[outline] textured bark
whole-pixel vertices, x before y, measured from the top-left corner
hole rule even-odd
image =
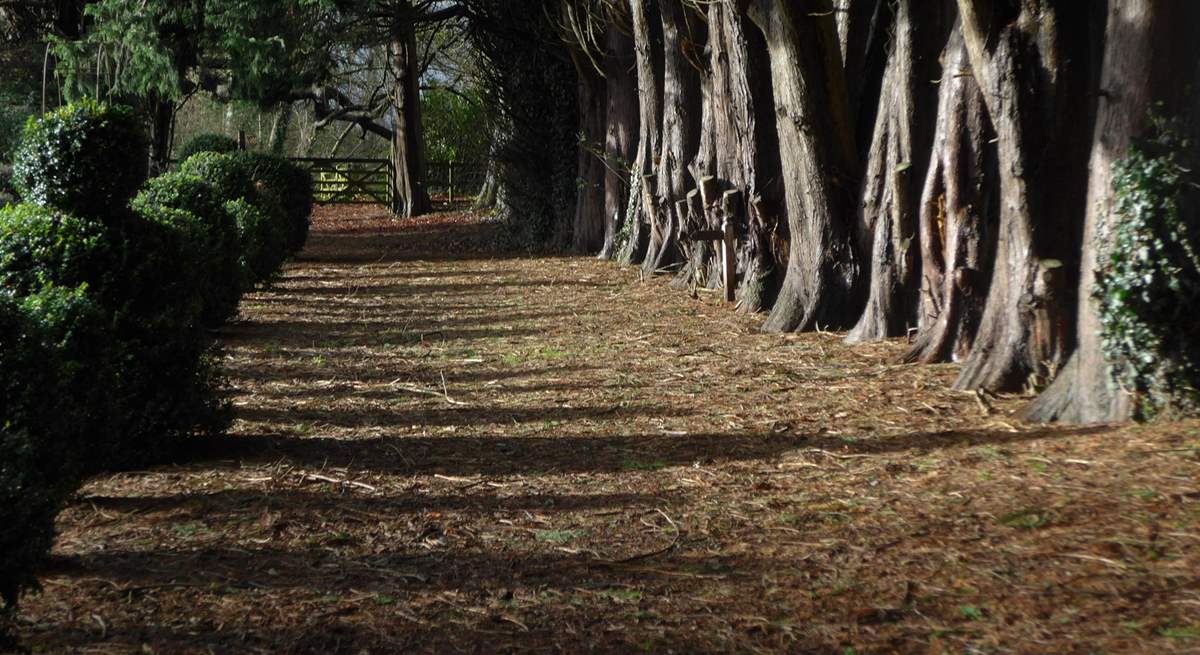
[[[789,226],[789,254],[786,275],[777,300],[763,328],[769,332],[847,327],[857,318],[861,303],[858,287],[859,265],[851,235],[849,190],[841,187],[857,169],[854,140],[849,118],[844,75],[830,1],[754,0],[749,7],[749,15],[762,32],[768,48]]]
[[[629,194],[624,227],[617,259],[621,264],[640,264],[646,256],[649,233],[648,218],[642,200],[643,176],[653,172],[656,157],[661,145],[662,97],[662,63],[661,26],[655,0],[629,0],[637,74],[639,133],[637,153],[630,175]]]
[[[943,37],[941,26],[944,20],[940,3],[899,0],[896,5],[891,49],[885,71],[861,195],[858,217],[858,233],[863,240],[859,249],[870,254],[865,260],[869,291],[865,309],[847,338],[848,342],[876,341],[886,337],[904,335],[911,326],[915,325],[920,261],[917,255],[916,231],[920,188],[929,158],[929,121],[920,119],[933,114],[937,91],[926,81],[937,77],[937,45]]]
[[[984,182],[996,179],[995,148],[980,89],[970,71],[964,40],[956,25],[944,50],[935,132],[931,158],[920,201],[919,229],[922,267],[922,281],[917,338],[904,360],[927,363],[963,360],[970,351],[983,309],[991,274],[998,209],[992,185]]]
[[[1006,390],[1038,382],[1064,362],[1072,336],[1074,289],[1066,282],[1078,268],[1078,231],[1073,217],[1082,215],[1087,132],[1086,2],[1027,0],[994,6],[988,0],[958,0],[962,30],[974,76],[979,83],[998,141],[1000,208],[998,246],[985,309],[973,347],[954,386],[958,389]]]
[[[607,121],[605,144],[606,168],[605,172],[604,241],[599,256],[602,260],[614,258],[617,235],[624,226],[628,205],[630,172],[636,156],[639,126],[637,78],[633,39],[615,19],[608,24],[606,35],[606,54],[604,62],[606,87]],[[622,22],[628,23],[628,16],[622,15]]]
[[[677,239],[686,218],[677,212],[677,202],[686,200],[689,189],[688,164],[693,161],[699,150],[701,117],[699,111],[702,106],[699,72],[688,59],[703,51],[704,27],[697,18],[688,14],[680,0],[660,0],[663,50],[663,88],[661,148],[655,170],[657,210],[652,217],[647,253],[643,263],[643,271],[650,275],[680,263],[684,258]]]
[[[392,144],[392,158],[395,171],[395,212],[402,217],[413,217],[427,212],[430,208],[430,201],[424,183],[425,175],[424,149],[420,103],[418,64],[419,54],[417,50],[415,31],[410,21],[399,21],[391,44],[392,72],[395,82],[392,99],[395,111],[394,118],[395,122]]]
[[[605,81],[587,58],[581,54],[575,56],[578,78],[577,100],[579,111],[579,133],[582,139],[577,157],[577,187],[575,215],[572,228],[572,245],[575,251],[582,253],[595,253],[603,247],[605,225],[605,165],[603,149],[606,138],[607,99]]]
[[[162,99],[152,102],[151,144],[150,163],[152,172],[156,174],[166,170],[168,161],[170,157],[170,149],[172,141],[175,112],[174,103],[168,99]]]
[[[1105,29],[1103,62],[1098,106],[1088,168],[1090,172],[1084,229],[1083,256],[1079,284],[1078,347],[1056,380],[1023,412],[1027,420],[1084,423],[1123,421],[1129,419],[1133,409],[1130,397],[1118,388],[1101,351],[1098,306],[1090,294],[1099,262],[1112,237],[1101,228],[1113,218],[1112,164],[1125,155],[1132,140],[1145,131],[1152,106],[1166,115],[1177,115],[1181,109],[1200,116],[1196,93],[1200,79],[1200,49],[1190,27],[1200,23],[1198,3],[1155,2],[1151,0],[1130,0],[1110,3]]]

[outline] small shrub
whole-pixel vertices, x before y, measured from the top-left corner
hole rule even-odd
[[[97,221],[82,219],[59,210],[30,204],[19,204],[0,209],[0,287],[11,294],[28,295],[50,284],[72,287],[87,283],[94,289],[104,289],[117,284],[116,277],[124,259],[121,250],[110,238],[110,230]]]
[[[199,177],[212,185],[223,200],[245,199],[254,198],[258,193],[251,175],[242,162],[231,155],[213,152],[203,152],[189,158],[180,165],[180,172]]]
[[[1112,248],[1103,257],[1092,292],[1099,302],[1102,349],[1119,385],[1134,395],[1143,418],[1164,411],[1190,413],[1200,408],[1200,344],[1193,336],[1200,327],[1200,221],[1196,148],[1179,123],[1157,119],[1153,137],[1133,145],[1127,155],[1113,166],[1114,219],[1102,228],[1113,232]]]
[[[13,182],[20,197],[27,202],[59,209],[85,217],[106,218],[122,209],[147,178],[148,162],[146,140],[139,122],[131,109],[84,102],[66,106],[27,123],[20,143],[15,152]]]
[[[201,178],[183,173],[171,173],[152,179],[130,205],[143,218],[178,230],[185,245],[188,265],[200,275],[198,291],[202,299],[201,323],[209,327],[218,326],[235,314],[242,292],[242,274],[240,260],[240,243],[237,225],[214,188]]]
[[[307,239],[314,200],[313,184],[311,176],[307,171],[279,156],[250,152],[243,152],[233,155],[236,162],[246,170],[253,181],[263,185],[279,199],[286,222],[287,239],[286,250],[290,255],[302,250]]]
[[[205,133],[196,136],[189,140],[180,150],[178,157],[179,161],[185,161],[195,154],[204,152],[223,153],[229,153],[239,150],[239,144],[237,140],[220,134],[210,133]]]
[[[281,230],[280,211],[277,207],[274,212],[262,209],[258,204],[240,198],[226,202],[226,209],[236,222],[241,240],[242,268],[247,284],[251,285],[269,281],[279,270],[286,256],[285,246],[286,234]],[[270,202],[264,199],[259,202],[266,203]]]

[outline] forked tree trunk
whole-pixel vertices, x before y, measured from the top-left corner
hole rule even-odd
[[[1110,4],[1105,31],[1103,63],[1098,107],[1090,155],[1081,273],[1079,279],[1078,347],[1058,377],[1023,413],[1026,420],[1089,423],[1128,420],[1134,409],[1129,395],[1120,390],[1101,351],[1098,304],[1091,294],[1096,272],[1112,240],[1112,232],[1101,229],[1104,224],[1119,219],[1113,215],[1112,163],[1125,156],[1132,140],[1147,130],[1152,107],[1170,117],[1189,110],[1194,118],[1200,110],[1196,93],[1200,88],[1200,47],[1192,28],[1200,22],[1200,4],[1189,2],[1156,2],[1152,0],[1127,0]]]
[[[763,328],[769,332],[848,327],[857,317],[861,303],[858,289],[859,265],[851,235],[849,199],[854,192],[841,186],[856,174],[854,139],[848,113],[844,76],[830,0],[752,0],[748,14],[763,33],[768,48],[789,225],[789,259],[781,292]]]
[[[603,246],[605,215],[605,177],[604,144],[606,137],[607,102],[605,81],[586,56],[579,54],[574,57],[578,76],[579,135],[582,140],[578,150],[576,208],[572,231],[572,245],[575,251],[582,253],[596,252]]]
[[[1077,268],[1077,231],[1072,229],[1073,216],[1082,215],[1086,142],[1076,136],[1087,127],[1086,46],[1087,4],[1068,1],[1019,0],[1019,7],[994,7],[988,0],[959,0],[961,27],[974,76],[979,83],[998,139],[1000,206],[998,245],[986,306],[973,347],[954,386],[958,389],[1012,389],[1038,382],[1064,362],[1072,335],[1074,290],[1066,281]]]
[[[411,20],[398,20],[391,46],[392,71],[395,81],[392,97],[395,124],[392,142],[392,159],[395,172],[394,195],[395,213],[402,217],[413,217],[427,212],[431,205],[425,186],[425,173],[424,150],[417,65],[419,57],[416,45],[416,36]]]
[[[678,237],[686,217],[677,211],[677,202],[686,200],[689,189],[688,165],[696,156],[699,148],[701,117],[699,111],[701,107],[700,76],[687,54],[703,52],[704,30],[699,20],[689,15],[681,0],[659,0],[663,40],[663,88],[661,148],[655,169],[655,207],[647,208],[652,212],[647,253],[642,266],[644,273],[651,274],[662,271],[681,262],[683,258],[679,245]]]
[[[614,258],[617,235],[624,227],[628,205],[630,176],[636,155],[639,125],[637,78],[633,39],[626,30],[631,28],[628,15],[623,5],[617,5],[622,13],[613,15],[607,26],[605,61],[607,128],[605,142],[605,223],[604,242],[599,254],[602,259]]]
[[[637,153],[630,175],[629,194],[624,226],[616,260],[623,264],[640,264],[646,256],[649,237],[649,220],[642,201],[644,176],[653,172],[656,158],[661,146],[662,94],[662,64],[661,25],[655,0],[629,0],[637,74],[639,133]]]
[[[922,282],[918,321],[920,330],[905,361],[927,363],[960,361],[969,354],[984,306],[994,256],[997,208],[993,185],[985,183],[996,178],[995,147],[982,96],[970,69],[961,31],[955,26],[944,49],[932,153],[920,201],[919,233],[922,263]]]
[[[915,324],[920,265],[916,235],[920,188],[929,158],[929,121],[921,119],[933,114],[936,95],[928,81],[936,77],[937,44],[941,41],[943,19],[939,2],[900,0],[895,5],[894,29],[862,188],[858,219],[858,233],[867,241],[859,246],[862,252],[868,252],[866,276],[869,281],[869,292],[865,309],[846,339],[852,343],[903,335]]]

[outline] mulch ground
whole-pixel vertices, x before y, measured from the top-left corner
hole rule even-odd
[[[956,367],[901,365],[904,340],[850,348],[836,334],[764,335],[760,317],[734,313],[713,293],[694,294],[596,259],[485,251],[491,228],[468,214],[444,214],[399,224],[370,209],[322,212],[309,247],[274,288],[246,297],[240,318],[221,335],[238,418],[230,437],[198,446],[192,462],[96,478],[61,517],[54,565],[20,611],[19,636],[34,652],[287,653],[492,652],[1141,653],[1200,652],[1200,423],[1074,428],[1023,425],[1011,417],[1025,399],[981,397],[948,390]]]

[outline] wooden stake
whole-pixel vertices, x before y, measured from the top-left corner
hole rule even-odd
[[[722,246],[723,274],[724,280],[725,296],[726,302],[735,302],[736,271],[735,250],[736,246],[735,221],[737,216],[738,199],[741,193],[733,189],[724,193],[721,200],[722,230],[723,235]]]

